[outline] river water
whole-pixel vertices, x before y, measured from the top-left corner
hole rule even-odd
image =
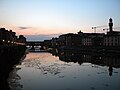
[[[32,53],[27,54],[25,59],[18,65],[16,65],[14,69],[10,74],[8,81],[11,90],[120,90],[120,61],[119,57],[116,58],[110,57],[111,58],[107,57],[92,57],[88,55],[82,55],[71,53],[65,53],[63,52],[59,55],[43,52],[42,53],[38,52],[39,53],[36,52]],[[104,58],[104,62],[103,60]]]

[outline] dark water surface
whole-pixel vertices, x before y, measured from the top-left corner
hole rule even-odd
[[[45,53],[31,53],[27,54],[26,58],[21,62],[21,64],[15,66],[15,68],[10,74],[8,81],[11,88],[11,90],[120,90],[120,60],[118,57],[112,58],[114,57],[92,57],[88,55],[79,55],[75,57],[73,53],[61,53],[58,58],[58,56],[54,56],[50,53]]]

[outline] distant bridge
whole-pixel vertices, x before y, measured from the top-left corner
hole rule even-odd
[[[28,41],[26,42],[26,46],[32,47],[30,48],[33,50],[35,50],[35,46],[40,46],[40,49],[43,50],[45,48],[43,48],[45,45],[44,41]]]

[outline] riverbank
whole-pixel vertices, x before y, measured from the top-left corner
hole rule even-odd
[[[26,50],[26,46],[24,45],[15,45],[11,46],[0,46],[0,59],[1,57],[0,61],[1,59],[0,68],[0,89],[3,90],[9,90],[8,83],[7,84],[7,79],[9,75],[10,71],[12,71],[14,65],[18,63],[19,63],[20,59],[24,56]]]

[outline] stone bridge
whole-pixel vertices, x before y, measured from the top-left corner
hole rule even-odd
[[[27,41],[26,44],[26,46],[32,47],[31,50],[35,50],[35,46],[40,46],[40,50],[43,50],[45,45],[44,42],[45,41]]]

